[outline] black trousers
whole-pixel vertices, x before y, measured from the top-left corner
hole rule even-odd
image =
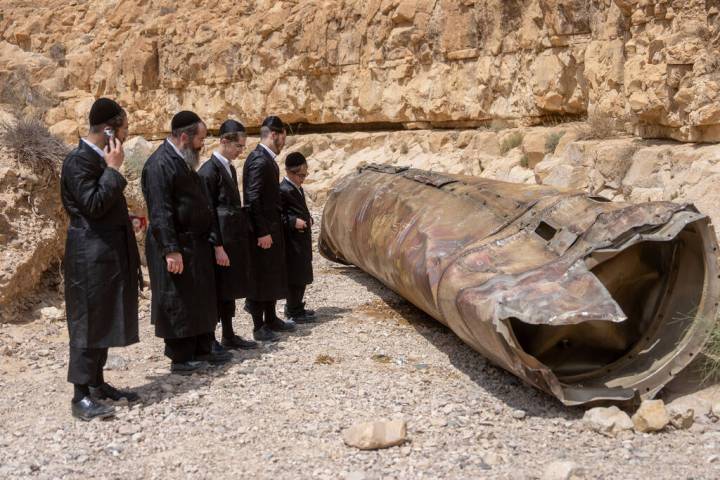
[[[70,351],[68,367],[68,382],[78,385],[100,385],[104,382],[103,369],[107,360],[108,348],[80,348],[71,346]]]
[[[286,315],[290,317],[300,316],[304,314],[305,306],[303,300],[306,288],[306,285],[289,285],[288,290],[287,303],[285,309]]]
[[[262,327],[264,323],[277,319],[276,310],[276,300],[267,301],[263,301],[248,299],[245,300],[245,310],[252,315],[255,331]],[[264,316],[264,322],[262,321]]]
[[[165,355],[173,362],[180,363],[195,360],[201,356],[209,355],[211,352],[212,344],[214,337],[214,333],[208,333],[190,337],[165,339]]]
[[[222,326],[222,336],[225,338],[231,338],[234,334],[232,323],[233,318],[235,315],[235,300],[224,300],[218,297],[218,318]]]

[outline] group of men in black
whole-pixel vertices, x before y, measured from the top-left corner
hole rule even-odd
[[[241,195],[233,162],[245,149],[246,131],[242,123],[229,119],[219,127],[220,147],[200,167],[200,153],[209,129],[194,112],[181,111],[172,118],[170,135],[145,162],[140,183],[148,209],[149,225],[145,243],[151,290],[151,319],[157,336],[163,338],[172,373],[190,374],[231,360],[230,350],[257,348],[257,342],[278,341],[278,332],[295,331],[297,323],[315,322],[315,313],[304,306],[305,287],[313,281],[311,228],[313,222],[301,187],[309,172],[306,159],[299,151],[288,154],[285,161],[286,177],[281,181],[277,157],[285,145],[286,126],[276,115],[265,118],[260,129],[260,143],[248,156],[243,166]],[[128,114],[113,100],[101,98],[93,103],[89,115],[89,133],[63,161],[61,180],[61,199],[70,219],[64,260],[66,309],[70,343],[68,381],[74,385],[71,413],[82,420],[112,416],[115,408],[98,401],[103,399],[137,401],[140,397],[133,391],[116,389],[104,380],[103,372],[109,347],[127,346],[138,342],[138,292],[144,287],[140,258],[124,194],[127,182],[119,170],[124,160],[122,145],[128,134]],[[232,330],[236,299],[245,298],[245,310],[252,316],[254,341],[241,338]],[[276,301],[287,298],[284,321],[276,314]],[[217,341],[214,333],[218,320],[221,324],[221,341]]]

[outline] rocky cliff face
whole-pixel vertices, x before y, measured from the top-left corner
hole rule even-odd
[[[195,109],[214,127],[229,115],[256,126],[269,111],[290,121],[317,124],[347,124],[394,123],[412,127],[475,126],[501,119],[526,125],[591,115],[613,118],[617,126],[646,137],[665,137],[685,141],[720,141],[720,71],[720,0],[386,0],[230,1],[104,0],[31,2],[27,0],[5,0],[0,7],[0,80],[21,71],[31,79],[36,92],[49,98],[44,117],[57,133],[76,137],[94,96],[113,95],[130,109],[133,131],[150,137],[166,131],[172,113],[181,108]]]

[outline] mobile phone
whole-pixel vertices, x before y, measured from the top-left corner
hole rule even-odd
[[[114,130],[110,127],[106,127],[104,130],[104,134],[106,139],[106,145],[111,149],[114,145],[113,139],[115,138],[115,134]]]

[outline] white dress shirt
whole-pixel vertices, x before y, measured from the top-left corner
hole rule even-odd
[[[167,143],[169,143],[175,151],[180,157],[184,159],[184,157],[183,155],[177,147],[170,139],[166,139]]]
[[[82,141],[89,146],[96,152],[101,156],[101,158],[105,159],[105,153],[103,149],[101,149],[97,146],[84,138],[81,138]]]
[[[277,155],[268,147],[261,143],[258,145],[261,145],[270,155],[273,160],[276,160]]]
[[[232,178],[232,175],[230,165],[230,161],[217,151],[212,152],[221,162],[227,171],[230,177]]]

